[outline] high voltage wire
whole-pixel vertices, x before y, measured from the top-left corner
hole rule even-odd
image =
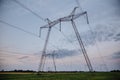
[[[27,54],[19,52],[12,51],[4,50],[0,50],[2,52],[8,52],[5,54],[12,53],[10,54],[21,55],[29,55],[31,54]],[[92,57],[92,59],[97,59],[102,57]],[[111,57],[109,56],[101,56],[104,57]],[[35,54],[34,52],[32,55],[32,57],[34,53]]]
[[[13,25],[9,23],[2,20],[0,20],[0,22],[5,24],[9,26],[10,27],[14,28],[26,33],[36,37],[42,39],[40,40],[45,40],[41,38],[36,34],[29,31],[25,30],[24,29],[19,27],[15,25]],[[50,45],[59,50],[59,48],[51,43],[51,42],[48,43],[52,44]]]
[[[40,19],[44,21],[47,21],[39,15],[29,8],[17,0],[12,0],[15,2],[25,9],[27,10]]]
[[[102,54],[101,53],[100,49],[97,43],[96,44],[97,40],[96,42],[96,35],[94,38],[96,48],[99,54],[99,55],[101,58],[104,64],[103,64],[105,67],[107,71],[109,71],[106,63]],[[90,24],[88,24],[88,26],[92,35],[94,34],[94,33]]]
[[[15,2],[25,9],[27,10],[40,19],[46,22],[46,20],[39,15],[29,8],[17,0],[12,0]],[[58,49],[59,51],[59,48],[54,45],[51,45],[54,47]],[[35,34],[38,38],[39,36]]]
[[[78,0],[75,0],[77,4],[78,5],[81,12],[83,12],[83,10]]]
[[[8,54],[9,53],[11,55],[12,54],[13,55],[14,54],[14,55],[28,55],[28,56],[31,55],[34,56],[34,54],[36,54],[36,53],[31,53],[31,54],[25,54],[26,53],[16,52],[16,51],[0,50],[1,52],[5,52],[5,54]],[[41,52],[40,50],[39,52]],[[38,53],[38,52],[37,53]]]
[[[22,31],[34,36],[38,37],[38,38],[40,37],[36,34],[25,30],[14,25],[8,23],[4,21],[0,20],[0,22],[8,25],[11,27],[15,28]],[[22,7],[30,12],[34,15],[41,19],[41,20],[45,21],[45,19],[44,19],[33,11],[24,5],[20,2],[16,0],[13,0]],[[64,37],[70,42],[72,41],[62,32],[61,32]],[[15,53],[17,52],[13,52],[11,53]],[[53,45],[52,45],[52,46],[56,47]],[[9,52],[8,50],[7,52]],[[76,1],[77,3],[77,0]],[[82,9],[82,8],[81,7],[81,9]],[[57,47],[57,49],[58,49],[58,48]]]
[[[28,55],[30,54],[25,54],[17,52],[4,50],[0,50],[0,51],[4,52],[8,52],[5,54],[9,53],[17,55]]]
[[[34,36],[39,37],[39,36],[34,33],[28,31],[23,29],[23,28],[18,27],[14,25],[8,23],[2,20],[0,20],[0,22],[5,24],[9,26],[10,27],[17,29],[24,32]]]
[[[46,21],[45,19],[44,19],[36,13],[27,7],[17,0],[12,0],[14,1],[22,7],[29,11],[34,15],[40,18],[41,20]],[[64,37],[70,42],[71,42],[71,40],[67,38],[65,34],[62,32],[61,32]]]
[[[95,45],[96,45],[97,50],[104,64],[103,64],[108,72],[108,68],[107,65],[105,63],[103,56],[101,55],[100,49],[99,49],[98,44],[96,43],[96,37],[94,37],[95,39],[94,41],[95,41]],[[83,12],[83,10],[79,2],[79,0],[75,0],[78,6],[79,6],[80,11],[82,11]],[[88,27],[89,27],[90,31],[93,36],[94,32],[92,31],[92,27],[90,26],[90,24],[88,24]],[[87,16],[87,15],[86,15]],[[88,18],[88,17],[87,18]]]
[[[60,32],[69,43],[70,43],[77,49],[77,45],[76,47],[72,42],[67,36],[68,35],[64,35],[66,34],[62,31],[60,31]],[[59,31],[58,28],[54,27],[55,29]],[[78,50],[81,51],[79,48]]]
[[[36,16],[42,20],[45,21],[45,19],[44,19],[39,15],[30,9],[20,2],[16,0],[13,1],[15,2],[25,9],[32,13],[32,14]],[[75,0],[79,7],[81,11],[83,11],[78,0]],[[66,36],[63,32],[61,32],[64,37],[70,42],[72,41],[68,38]],[[20,29],[26,32],[36,36],[39,37],[37,35],[24,30],[20,28],[17,29]]]

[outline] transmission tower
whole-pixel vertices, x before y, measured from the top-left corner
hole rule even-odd
[[[87,24],[89,24],[87,13],[86,11],[80,12],[82,13],[76,13],[75,15],[75,12],[78,7],[75,7],[71,13],[70,15],[57,19],[58,20],[51,21],[48,19],[47,18],[48,24],[47,25],[40,27],[40,37],[41,35],[41,30],[44,28],[48,28],[47,36],[45,42],[42,54],[40,61],[39,69],[38,70],[38,74],[41,70],[42,72],[42,70],[44,66],[45,57],[44,56],[46,53],[47,46],[50,34],[51,30],[51,28],[55,26],[56,24],[60,24],[60,32],[61,30],[61,22],[71,22],[72,25],[76,35],[77,39],[79,43],[79,45],[81,49],[83,54],[89,70],[91,73],[93,70],[93,68],[91,64],[90,60],[88,56],[85,48],[79,33],[74,21],[76,19],[80,17],[81,16],[85,15],[86,16]]]
[[[55,57],[56,55],[54,50],[52,53],[44,55],[46,56],[44,57],[51,57],[53,61],[54,68],[55,72],[57,71],[56,68]],[[44,64],[45,66],[45,63]]]

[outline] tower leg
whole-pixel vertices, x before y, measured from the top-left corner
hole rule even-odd
[[[89,70],[91,72],[93,72],[93,68],[91,64],[90,60],[88,56],[85,48],[79,33],[74,21],[73,20],[72,18],[71,22],[74,30],[79,43],[80,47],[82,51],[86,62]]]
[[[51,30],[51,26],[50,28],[49,26],[47,36],[45,42],[42,54],[40,61],[39,68],[38,69],[38,73],[39,75],[40,71],[43,71],[44,67],[45,60],[46,56],[45,58],[47,46],[50,34]]]
[[[56,66],[55,61],[54,54],[53,52],[52,59],[53,57],[53,62],[55,70],[56,73]]]

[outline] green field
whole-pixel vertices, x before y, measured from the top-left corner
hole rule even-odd
[[[19,73],[21,72],[17,73],[13,72],[13,73],[8,72],[6,73],[0,73],[0,80],[120,80],[120,72],[97,72],[91,73],[87,72],[75,73],[43,73],[39,75],[38,75],[35,73]]]

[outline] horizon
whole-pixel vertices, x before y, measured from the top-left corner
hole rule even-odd
[[[48,1],[50,0],[43,1],[45,0],[36,0],[38,1],[30,0],[16,0],[18,1],[30,9],[34,12],[41,17],[41,19],[28,10],[24,7],[23,8],[20,4],[13,0],[0,0],[0,55],[0,70],[13,70],[17,69],[19,70],[23,69],[37,71],[39,66],[41,56],[44,45],[45,39],[46,39],[47,29],[42,30],[41,36],[39,39],[39,28],[47,24],[46,19],[47,18],[48,18],[52,21],[53,21],[62,17],[67,16],[71,13],[74,8],[74,7],[79,6],[78,5],[75,0],[67,0],[63,1],[55,0]],[[76,12],[77,13],[84,11],[87,11],[90,24],[88,25],[85,18],[81,17],[75,20],[75,22],[81,37],[94,70],[97,71],[103,71],[120,70],[120,5],[120,1],[118,0],[79,0],[80,5],[82,9],[77,9]],[[54,50],[55,52],[55,57],[56,67],[58,71],[62,70],[67,71],[71,70],[72,71],[88,71],[88,69],[82,53],[79,47],[79,45],[76,37],[74,31],[70,22],[64,22],[66,23],[61,23],[61,33],[59,30],[59,24],[55,26],[52,29],[46,52],[48,55],[53,53]],[[52,58],[48,56],[45,64],[44,71],[54,71],[54,68]]]

